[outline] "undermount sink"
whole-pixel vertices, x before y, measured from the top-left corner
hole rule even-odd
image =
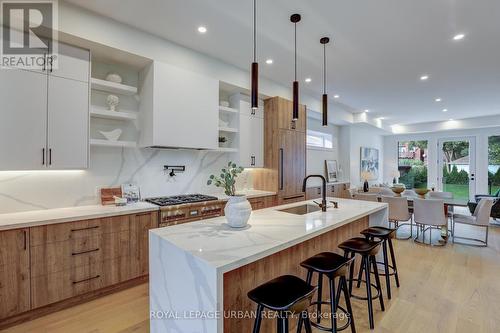
[[[321,208],[315,205],[307,204],[303,204],[305,205],[296,206],[284,209],[278,210],[278,211],[299,215],[303,215],[321,210]]]

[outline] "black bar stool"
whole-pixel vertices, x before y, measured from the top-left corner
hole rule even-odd
[[[317,311],[317,321],[310,323],[318,329],[334,333],[345,329],[350,326],[352,333],[356,333],[353,315],[347,283],[347,277],[348,267],[355,258],[346,258],[333,252],[322,252],[302,262],[300,265],[308,270],[307,279],[307,283],[311,284],[313,273],[318,273],[318,286],[317,301],[311,303],[311,305],[316,305]],[[327,327],[320,325],[321,319],[321,304],[329,304],[331,316],[331,327]],[[322,301],[322,284],[324,275],[329,279],[330,297],[329,301]],[[337,308],[347,316],[347,322],[341,327],[337,329]],[[342,290],[343,292],[347,309],[345,309],[339,305],[340,293]],[[335,283],[335,277],[339,277],[339,287],[336,294]],[[299,319],[299,331],[301,328],[303,319]]]
[[[392,241],[395,236],[396,229],[388,228],[379,226],[375,226],[366,229],[360,232],[367,238],[373,240],[376,238],[380,239],[382,242],[383,262],[377,262],[377,264],[383,265],[384,269],[384,273],[380,273],[379,275],[385,276],[387,293],[388,299],[391,299],[391,291],[390,276],[394,276],[397,288],[399,288],[400,284]],[[360,280],[363,272],[363,268],[362,266],[359,272],[357,285],[359,289],[360,284]],[[387,244],[389,247],[390,255],[392,264],[389,264],[388,256],[387,251]]]
[[[358,281],[358,279],[354,279],[354,261],[351,262],[351,266],[349,272],[349,292],[352,298],[367,300],[368,306],[368,311],[370,328],[374,330],[373,306],[372,301],[377,298],[379,299],[381,310],[385,311],[380,281],[375,256],[379,252],[381,241],[374,241],[369,239],[358,237],[354,237],[340,244],[339,247],[344,250],[344,257],[349,258],[349,257],[354,258],[357,253],[362,257],[361,265],[365,270],[365,280],[360,281],[366,284],[366,297],[354,295],[352,293],[352,285],[354,281]],[[372,265],[375,278],[375,285],[371,283],[370,272],[370,265]],[[372,287],[377,291],[377,295],[372,295]]]
[[[266,308],[277,312],[277,333],[288,333],[289,329],[288,314],[292,313],[296,313],[300,314],[300,321],[304,322],[306,333],[312,333],[311,324],[307,310],[311,303],[312,298],[316,288],[296,276],[288,275],[284,275],[267,282],[248,292],[248,297],[253,301],[257,303],[257,312],[254,326],[253,333],[259,333],[262,319],[262,311]],[[301,333],[301,327],[298,327],[297,333]]]

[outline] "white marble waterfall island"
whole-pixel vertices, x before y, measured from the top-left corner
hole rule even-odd
[[[253,322],[250,311],[255,311],[255,305],[247,299],[247,291],[281,274],[293,274],[305,278],[305,272],[298,264],[303,260],[321,251],[338,251],[337,245],[348,238],[356,236],[369,225],[383,225],[387,218],[387,207],[384,203],[328,198],[339,202],[339,209],[329,208],[326,213],[319,211],[303,215],[297,215],[279,211],[285,208],[303,205],[305,202],[269,208],[252,212],[248,227],[242,230],[235,230],[228,227],[224,217],[217,218],[158,229],[150,231],[150,293],[151,333],[183,333],[250,332]],[[271,320],[263,320],[262,332],[272,331],[269,325],[275,326]]]

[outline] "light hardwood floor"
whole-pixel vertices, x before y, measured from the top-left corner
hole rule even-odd
[[[442,248],[422,246],[409,241],[395,241],[396,251],[402,288],[393,288],[393,298],[390,302],[386,298],[386,311],[382,312],[375,301],[375,332],[392,333],[472,332],[476,333],[499,332],[500,328],[500,227],[491,227],[490,232],[490,244],[488,248],[478,248],[449,244]],[[68,309],[13,327],[1,332],[16,333],[102,333],[149,332],[148,311],[148,286],[145,284]],[[365,301],[353,300],[357,332],[369,332]],[[470,229],[459,228],[456,232],[473,233]]]

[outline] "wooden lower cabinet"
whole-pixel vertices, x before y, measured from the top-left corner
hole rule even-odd
[[[310,187],[306,189],[306,200],[308,200],[317,199],[322,197],[322,187],[320,186]],[[328,194],[328,191],[327,192]]]
[[[278,205],[282,205],[289,204],[306,200],[306,196],[305,194],[299,195],[296,195],[284,197],[279,197],[278,200]]]
[[[271,196],[259,197],[253,198],[249,198],[248,200],[252,206],[252,210],[257,210],[272,207],[277,205],[277,197],[278,196],[275,195]]]
[[[29,229],[18,229],[0,232],[0,318],[9,317],[27,311],[31,308],[30,297],[29,236]]]
[[[64,223],[0,232],[0,297],[2,301],[0,307],[0,320],[31,310],[78,296],[85,300],[85,294],[148,275],[148,230],[158,227],[158,212],[153,212],[143,213]]]

